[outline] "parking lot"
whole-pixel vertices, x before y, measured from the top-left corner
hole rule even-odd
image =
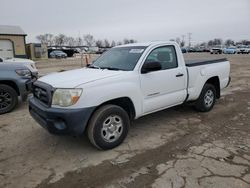
[[[55,136],[51,135],[38,125],[29,115],[27,102],[19,104],[18,108],[11,113],[0,116],[0,187],[152,187],[188,187],[192,188],[199,187],[240,187],[244,188],[250,187],[250,55],[245,54],[225,55],[212,55],[208,53],[191,53],[184,55],[186,59],[193,58],[200,59],[219,58],[226,57],[231,63],[231,73],[232,81],[229,87],[223,90],[222,97],[217,102],[213,110],[208,113],[198,113],[190,106],[180,106],[152,114],[134,121],[128,136],[122,145],[112,150],[106,151],[99,151],[91,145],[85,134],[80,138],[65,136]],[[42,61],[38,62],[37,66],[41,75],[59,71],[80,68],[83,64],[80,58],[73,58],[64,60]]]

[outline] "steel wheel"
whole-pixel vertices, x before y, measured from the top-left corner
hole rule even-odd
[[[124,109],[119,106],[110,104],[102,106],[96,110],[92,116],[88,125],[88,137],[91,143],[99,149],[108,150],[106,149],[111,149],[121,144],[126,137],[127,136],[130,125],[130,121],[129,117],[127,113]]]
[[[206,107],[209,108],[211,107],[214,101],[214,95],[213,91],[209,89],[209,91],[208,89],[204,96],[204,102]]]
[[[213,107],[216,101],[216,90],[214,85],[206,83],[203,87],[203,88],[200,95],[195,104],[195,109],[201,112],[206,112],[210,111]]]
[[[117,140],[118,140],[122,133],[123,129],[123,123],[121,117],[117,115],[112,115],[105,119],[105,122],[104,120],[102,130],[101,134],[103,139],[108,142],[113,142]]]

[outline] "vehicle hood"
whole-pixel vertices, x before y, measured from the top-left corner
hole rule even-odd
[[[35,65],[35,62],[29,59],[16,58],[12,58],[10,59],[6,59],[5,58],[4,63],[9,64],[18,64],[22,65],[26,67],[32,72],[38,72],[38,71]]]
[[[38,79],[40,81],[48,84],[56,88],[74,88],[82,84],[83,84],[96,81],[102,79],[115,76],[122,74],[123,74],[127,71],[113,71],[105,69],[97,69],[85,68],[81,68],[83,69],[79,69],[68,71],[57,73],[52,73]]]

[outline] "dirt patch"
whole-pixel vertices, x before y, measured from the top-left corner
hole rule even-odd
[[[189,106],[180,106],[149,115],[135,121],[126,140],[121,146],[109,151],[98,151],[89,143],[86,137],[80,138],[54,136],[49,134],[36,123],[29,115],[26,103],[21,103],[14,112],[0,116],[0,187],[107,187],[159,187],[163,186],[190,187],[200,186],[221,187],[249,187],[250,135],[249,125],[250,119],[250,55],[227,55],[226,57],[230,60],[232,69],[231,73],[232,81],[229,87],[222,92],[223,96],[217,102],[213,110],[208,113],[197,113]],[[72,64],[68,65],[64,62],[58,66],[49,62],[43,64],[39,63],[40,71],[46,74],[55,71],[65,69],[79,68],[79,64]],[[185,58],[211,58],[211,54],[187,54]],[[193,169],[188,164],[192,164],[197,167]],[[225,55],[217,55],[219,59]]]
[[[219,114],[217,110],[208,114],[200,114],[201,122],[188,122],[185,130],[185,134],[181,135],[161,146],[154,149],[148,150],[131,158],[128,162],[120,165],[114,165],[108,161],[104,161],[102,164],[85,168],[77,172],[69,172],[59,181],[51,184],[49,179],[45,180],[39,187],[58,187],[62,186],[85,187],[91,186],[96,187],[111,186],[118,187],[122,185],[126,187],[148,187],[152,185],[155,187],[163,187],[168,183],[175,182],[176,187],[182,187],[186,184],[183,178],[178,173],[182,172],[181,166],[193,163],[195,169],[185,176],[193,181],[197,180],[197,185],[205,185],[208,177],[226,177],[239,179],[239,183],[244,182],[244,186],[249,184],[242,177],[249,173],[250,168],[249,164],[235,163],[235,166],[231,166],[234,162],[230,160],[230,156],[240,156],[245,155],[250,156],[249,150],[250,146],[247,139],[250,134],[250,128],[248,124],[250,121],[250,111],[245,112],[240,124],[235,123],[232,119],[232,115],[239,115],[238,110],[243,111],[248,107],[244,100],[250,100],[250,92],[237,93],[243,100],[232,103],[233,95],[228,96],[220,101],[217,108],[224,106],[226,107],[234,105],[234,108],[226,108],[229,110],[222,110]],[[168,172],[165,178],[157,172],[157,165],[164,164],[170,160],[177,166],[170,168],[174,170],[179,169],[179,172]],[[138,175],[133,181],[126,183],[122,183],[123,179],[144,167],[147,168],[147,173]],[[213,168],[213,165],[218,167],[212,174],[206,168]],[[201,154],[195,150],[198,146],[203,147]],[[176,110],[185,113],[185,109],[177,106]],[[238,154],[234,154],[227,147],[233,147]],[[227,174],[231,168],[232,174]],[[190,186],[196,182],[189,182]],[[220,139],[219,143],[214,142]],[[240,172],[237,175],[237,168]],[[205,171],[203,175],[200,171]],[[192,176],[197,173],[197,177]],[[199,170],[195,165],[200,167]],[[220,150],[220,144],[222,145]]]

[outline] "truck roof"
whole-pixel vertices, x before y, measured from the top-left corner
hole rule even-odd
[[[117,46],[114,48],[121,47],[126,47],[139,46],[143,46],[147,47],[153,45],[167,44],[172,45],[177,43],[173,41],[151,41],[153,42],[138,43],[134,43],[126,44],[118,46]]]

